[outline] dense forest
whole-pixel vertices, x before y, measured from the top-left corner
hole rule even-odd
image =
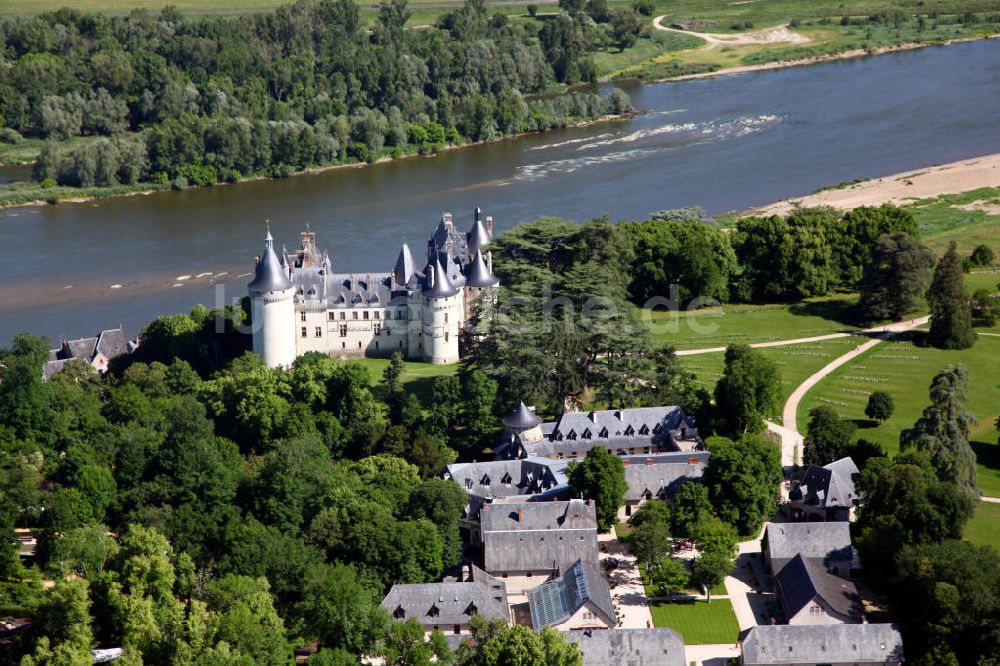
[[[480,623],[476,642],[452,654],[440,634],[425,643],[419,624],[393,622],[378,606],[391,584],[435,581],[474,554],[462,548],[457,525],[467,499],[461,487],[439,475],[453,460],[485,459],[499,428],[499,417],[524,398],[550,418],[579,403],[626,407],[677,403],[696,416],[712,455],[701,484],[687,484],[672,504],[646,509],[635,547],[651,559],[662,553],[664,535],[686,535],[725,546],[699,563],[694,575],[711,585],[730,568],[737,534],[754,535],[777,507],[780,457],[774,445],[756,433],[777,406],[779,378],[774,362],[749,347],[731,346],[714,395],[698,388],[667,346],[655,345],[634,307],[677,278],[687,285],[683,303],[705,292],[724,299],[771,293],[788,298],[857,283],[894,264],[856,250],[867,234],[882,240],[914,231],[911,218],[892,206],[851,212],[808,211],[741,222],[730,235],[707,223],[698,210],[667,211],[648,221],[618,224],[599,219],[581,225],[549,217],[519,227],[495,239],[494,266],[503,283],[495,314],[484,307],[464,338],[465,358],[456,373],[435,377],[417,390],[402,381],[406,363],[396,356],[375,383],[364,365],[306,353],[289,369],[267,369],[235,326],[248,318],[246,305],[161,317],[148,325],[137,353],[118,359],[104,376],[78,360],[46,382],[40,378],[50,343],[30,335],[18,336],[0,357],[0,615],[35,621],[0,650],[0,664],[88,664],[93,647],[126,647],[119,664],[289,664],[295,648],[315,645],[309,664],[357,664],[361,655],[384,657],[387,664],[506,665],[498,656],[515,643],[545,665],[578,664],[579,655],[556,635]],[[908,659],[916,663],[975,663],[996,649],[1000,569],[997,553],[958,540],[975,494],[975,468],[969,473],[964,368],[950,368],[936,378],[926,414],[905,434],[904,453],[891,460],[876,445],[842,442],[836,452],[811,448],[812,456],[857,455],[867,498],[856,527],[859,549],[907,634]],[[573,488],[595,497],[608,521],[619,503],[585,470],[600,463],[599,452],[570,473]],[[39,541],[33,558],[18,556],[13,531],[29,527]],[[954,255],[940,262],[934,279],[944,282],[962,263]],[[561,305],[546,312],[538,290]],[[776,260],[760,260],[767,246]],[[577,307],[599,296],[597,307]]]
[[[409,14],[405,0],[383,5],[371,30],[364,26],[355,0],[303,0],[266,14],[188,17],[168,8],[157,14],[137,10],[122,18],[65,10],[36,16],[0,20],[0,139],[14,143],[24,136],[53,140],[42,151],[35,170],[36,180],[84,187],[142,182],[205,185],[253,174],[283,176],[307,166],[377,160],[382,156],[434,151],[442,146],[541,130],[632,110],[628,96],[616,88],[604,97],[588,92],[538,96],[566,85],[595,80],[594,68],[586,56],[584,29],[590,17],[559,16],[538,30],[510,24],[503,14],[490,15],[484,0],[473,0],[441,17],[437,26],[419,30],[405,30]],[[54,142],[77,136],[103,137],[67,150]]]

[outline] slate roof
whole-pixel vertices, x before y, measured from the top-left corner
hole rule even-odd
[[[102,353],[107,359],[112,359],[124,354],[129,353],[129,345],[121,328],[102,331],[98,339],[96,346],[96,353]]]
[[[458,291],[441,262],[440,256],[436,255],[433,261],[429,267],[433,269],[433,279],[430,278],[430,274],[428,271],[428,283],[424,288],[424,295],[431,298],[445,298],[456,295]]]
[[[683,638],[677,632],[668,628],[638,629],[617,629],[567,631],[562,634],[568,642],[577,644],[580,650],[584,666],[686,666]]]
[[[842,624],[838,625],[763,625],[752,627],[742,643],[743,665],[748,666],[766,666],[793,662],[797,664],[836,663],[875,664],[897,663],[903,661],[903,647],[898,625],[890,624]]]
[[[625,501],[638,501],[648,497],[664,499],[671,497],[685,481],[700,479],[710,455],[708,451],[657,454],[645,456],[623,456],[622,460],[625,465],[625,477],[627,486]]]
[[[380,605],[396,620],[403,621],[414,618],[424,625],[443,625],[468,624],[472,616],[477,613],[489,619],[499,619],[509,622],[510,618],[505,585],[499,580],[478,571],[471,582],[450,582],[419,584],[395,584]]]
[[[326,293],[317,284],[317,292],[312,296],[309,292],[309,285],[313,283],[304,277],[301,282],[297,281],[300,298],[313,298],[326,301],[326,306],[330,308],[381,307],[403,303],[403,300],[392,300],[398,295],[393,290],[393,273],[374,273],[358,274],[350,273],[348,274],[331,274],[326,282]],[[296,269],[293,273],[293,278],[298,278],[301,269]]]
[[[851,507],[859,499],[852,476],[860,472],[851,457],[846,457],[822,467],[811,465],[807,468],[801,479],[789,493],[789,500],[800,501],[810,505],[822,507]]]
[[[470,254],[476,254],[488,245],[491,239],[489,234],[483,222],[482,213],[481,209],[477,207],[475,213],[475,219],[472,227],[467,236],[467,246]]]
[[[280,291],[290,288],[292,284],[281,265],[273,249],[273,238],[268,230],[265,240],[264,252],[255,266],[254,278],[248,285],[249,290],[260,293]]]
[[[840,615],[848,617],[857,617],[861,613],[860,598],[854,583],[828,571],[822,560],[818,558],[805,558],[797,554],[779,572],[775,577],[776,591],[787,618],[791,618],[804,608],[810,601],[817,597],[822,598],[826,604]]]
[[[528,592],[529,607],[533,629],[537,629],[562,623],[589,601],[605,616],[604,621],[614,624],[616,617],[609,587],[598,567],[578,559],[560,576],[533,589]]]
[[[505,440],[498,447],[498,455],[516,455],[516,448],[511,445],[519,443],[526,453],[533,456],[554,456],[560,454],[581,456],[595,446],[603,446],[611,451],[646,446],[658,450],[677,450],[674,439],[681,438],[681,430],[685,429],[687,438],[697,438],[697,431],[694,421],[677,406],[664,406],[619,410],[607,410],[565,413],[555,422],[541,424],[543,440],[535,442],[526,442],[516,434],[505,433]]]
[[[534,427],[542,423],[542,419],[535,413],[534,409],[530,408],[522,401],[517,407],[505,416],[502,420],[503,425],[509,428],[525,429]]]
[[[765,539],[767,556],[770,560],[772,573],[776,574],[793,558],[799,554],[806,558],[819,558],[828,564],[841,563],[850,563],[855,558],[851,541],[849,523],[841,521],[816,523],[767,523]]]
[[[599,556],[597,536],[596,509],[579,500],[549,502],[497,503],[485,505],[480,513],[485,569],[490,572],[543,571],[564,570],[578,559],[597,567]]]
[[[393,276],[397,285],[403,286],[407,284],[416,271],[415,263],[411,252],[407,244],[403,243],[402,247],[393,272]]]
[[[492,274],[486,264],[481,251],[477,251],[473,260],[467,268],[466,275],[466,285],[471,287],[484,288],[494,286],[499,284],[499,278]]]
[[[584,500],[572,499],[567,501],[529,502],[495,504],[482,514],[481,527],[484,533],[494,531],[555,530],[585,529],[597,531],[596,510],[592,503],[588,505]]]
[[[568,495],[567,462],[540,458],[526,458],[522,459],[452,464],[448,466],[446,476],[458,484],[469,495],[469,503],[465,511],[465,518],[478,521],[481,508],[484,504],[507,498],[522,498],[526,501],[540,501],[548,499],[565,499]]]

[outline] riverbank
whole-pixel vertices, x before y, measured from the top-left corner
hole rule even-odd
[[[842,210],[885,203],[904,205],[922,199],[960,193],[985,188],[1000,187],[1000,152],[989,155],[895,174],[821,190],[806,196],[787,199],[765,206],[746,211],[740,215],[785,215],[796,207],[828,206]]]
[[[0,210],[20,207],[54,205],[61,203],[84,203],[103,199],[144,195],[176,189],[187,190],[202,189],[195,186],[177,188],[169,184],[159,184],[144,182],[131,185],[119,185],[103,187],[80,188],[65,186],[44,187],[34,180],[0,185]],[[621,114],[607,114],[603,116],[571,123],[560,127],[537,131],[527,131],[486,140],[455,144],[446,144],[427,153],[415,150],[395,156],[385,155],[372,162],[359,161],[306,167],[282,177],[289,178],[304,175],[313,175],[336,170],[365,168],[384,163],[420,158],[428,158],[443,153],[470,147],[508,141],[534,134],[541,134],[558,129],[580,128],[602,123],[629,119],[641,114],[637,109]],[[234,183],[219,182],[205,187],[215,187],[267,180],[275,177],[264,175],[244,176]]]
[[[919,49],[936,46],[946,46],[955,44],[996,39],[1000,39],[1000,34],[989,35],[930,42],[915,42],[884,46],[872,49],[852,49],[836,53],[818,55],[800,59],[782,60],[758,64],[729,67],[703,72],[658,78],[650,83],[677,82],[729,75],[805,66],[858,58]]]

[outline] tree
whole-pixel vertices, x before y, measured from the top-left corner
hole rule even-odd
[[[980,493],[977,483],[976,456],[969,443],[969,427],[976,424],[976,418],[964,409],[967,401],[968,374],[964,365],[949,365],[933,378],[930,388],[931,405],[927,407],[912,428],[903,431],[900,436],[901,450],[912,448],[927,454],[935,468],[940,479],[954,484],[972,498],[978,498]]]
[[[660,596],[666,596],[669,603],[674,592],[684,589],[689,583],[690,575],[682,561],[666,555],[650,570],[650,581]]]
[[[874,261],[879,239],[883,236],[894,237],[901,233],[913,239],[918,238],[918,224],[910,211],[891,204],[884,204],[878,207],[864,206],[855,208],[845,213],[840,225],[841,231],[835,250],[836,260],[839,265],[842,283],[851,288],[861,280]]]
[[[302,593],[302,599],[295,605],[295,615],[302,620],[306,635],[318,638],[324,648],[342,648],[354,654],[371,653],[377,642],[387,631],[390,619],[378,605],[382,595],[379,591],[364,584],[353,566],[336,564],[315,566],[307,574]]]
[[[858,513],[855,542],[871,581],[884,586],[895,572],[894,557],[903,547],[960,538],[964,524],[972,515],[973,505],[971,497],[951,482],[941,481],[928,457],[919,451],[907,451],[893,458],[878,457],[870,459],[857,482],[858,493],[864,498]]]
[[[635,529],[630,536],[631,547],[639,562],[645,564],[648,570],[671,552],[670,535],[670,512],[668,503],[659,500],[648,500],[633,517],[631,522]]]
[[[707,487],[699,481],[690,480],[682,484],[673,496],[672,531],[674,535],[683,537],[690,536],[693,528],[703,517],[709,516],[712,512],[712,505],[709,500]]]
[[[827,406],[817,406],[810,410],[804,446],[804,458],[807,463],[822,466],[839,459],[843,457],[856,428],[852,422],[841,418],[834,408]]]
[[[736,556],[738,548],[738,535],[732,526],[713,516],[706,516],[695,525],[692,531],[692,538],[696,546],[701,553],[714,553],[731,560]]]
[[[611,454],[607,449],[601,446],[595,446],[587,454],[583,461],[570,463],[568,470],[570,496],[595,500],[597,521],[601,531],[607,531],[615,522],[618,510],[623,503],[627,486],[624,473],[624,466],[620,458]]]
[[[983,244],[979,244],[972,251],[968,259],[968,265],[975,267],[979,267],[990,266],[993,262],[995,258],[995,252],[988,246]]]
[[[621,51],[634,45],[638,39],[642,29],[642,23],[638,13],[630,8],[617,10],[611,12],[612,38]]]
[[[935,269],[932,281],[927,293],[927,299],[931,307],[931,318],[928,339],[933,346],[945,349],[963,349],[971,347],[975,343],[976,334],[972,329],[970,299],[964,283],[963,273],[955,242],[953,241]]]
[[[451,654],[447,642],[439,631],[434,631],[429,641],[425,639],[424,627],[413,617],[404,622],[392,622],[385,637],[382,655],[387,666],[430,666],[435,663],[450,664]]]
[[[711,437],[705,442],[712,453],[701,480],[708,490],[708,497],[719,518],[732,525],[743,535],[755,535],[765,520],[769,519],[777,509],[778,485],[782,478],[780,451],[776,446],[758,437],[746,436],[738,442],[719,437]]]
[[[990,289],[983,288],[975,291],[972,297],[972,316],[975,324],[987,327],[993,327],[1000,316],[1000,296],[998,296]]]
[[[933,254],[919,245],[911,236],[904,232],[879,236],[871,253],[871,259],[865,269],[859,284],[861,310],[866,320],[872,322],[888,319],[898,321],[915,308],[918,299],[926,290],[933,264]]]
[[[865,411],[865,415],[869,418],[881,423],[891,417],[894,411],[894,403],[890,394],[884,391],[873,391],[869,396]]]
[[[273,604],[273,599],[266,579],[229,575],[208,584],[206,591],[207,608],[213,613],[209,621],[214,641],[224,641],[257,664],[287,664],[292,656],[292,650],[285,638],[285,627]]]
[[[559,632],[547,626],[539,633],[525,626],[519,625],[509,626],[504,620],[486,620],[477,614],[470,622],[473,639],[462,643],[456,654],[455,665],[460,666],[563,666],[582,666],[582,659],[577,645],[567,642]]]
[[[695,559],[692,564],[692,577],[694,581],[704,587],[707,596],[707,600],[710,604],[712,588],[722,583],[733,567],[733,560],[715,552],[705,552]]]
[[[763,428],[763,419],[778,410],[780,391],[780,378],[776,364],[761,353],[745,345],[731,345],[726,349],[723,375],[715,387],[716,414],[721,430],[726,433],[737,435],[748,432],[757,432]]]
[[[89,584],[86,580],[78,579],[59,582],[53,587],[45,591],[35,612],[34,619],[38,627],[44,631],[44,641],[43,652],[51,648],[56,656],[52,661],[36,659],[33,663],[39,664],[46,663],[56,664],[65,663],[80,664],[79,654],[83,653],[89,657],[89,650],[93,648],[93,636],[91,627],[90,602],[88,595]],[[68,659],[64,661],[58,657],[61,653],[64,658],[72,656],[72,660]]]

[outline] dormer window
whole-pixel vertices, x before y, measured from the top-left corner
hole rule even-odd
[[[430,608],[428,612],[428,616],[433,617],[437,617],[440,615],[440,611],[437,605],[435,604]]]
[[[635,430],[630,424],[626,429],[624,433],[627,436],[631,437],[635,435]]]
[[[639,434],[644,436],[649,434],[651,432],[650,431],[649,427],[645,424],[643,424],[639,430]]]
[[[481,479],[480,481],[480,485],[484,485],[486,486],[491,485],[491,479],[488,475],[484,475]]]
[[[393,612],[393,618],[399,620],[404,619],[406,615],[405,611],[400,604]]]
[[[567,434],[567,438],[570,440],[575,440],[577,439],[577,435],[575,431],[576,430],[572,430]]]
[[[474,602],[470,602],[469,606],[466,608],[465,613],[470,616],[474,615],[478,612],[478,608],[476,606]]]
[[[592,434],[589,428],[583,431],[582,436],[583,439],[590,439],[592,438]]]
[[[603,427],[599,433],[599,437],[602,438],[608,438],[609,434],[608,429],[605,427],[604,429]]]
[[[510,485],[512,482],[512,478],[510,474],[509,473],[505,473],[500,482],[506,485]]]

